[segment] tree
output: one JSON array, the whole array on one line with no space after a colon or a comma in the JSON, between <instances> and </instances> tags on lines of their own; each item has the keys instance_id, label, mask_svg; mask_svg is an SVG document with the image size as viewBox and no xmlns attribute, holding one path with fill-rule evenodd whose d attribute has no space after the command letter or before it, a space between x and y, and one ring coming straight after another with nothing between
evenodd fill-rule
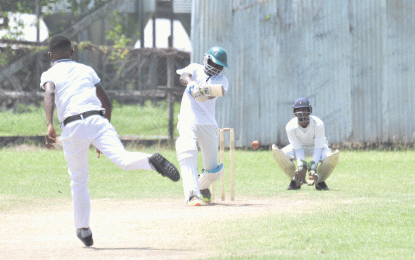
<instances>
[{"instance_id":1,"label":"tree","mask_svg":"<svg viewBox=\"0 0 415 260\"><path fill-rule=\"evenodd\" d=\"M36 1L34 0L29 1L25 0L16 0L12 1L8 0L0 0L0 11L3 13L11 12L30 13L36 13ZM60 0L38 0L38 3L40 7L55 3L59 1Z\"/></svg>"}]
</instances>

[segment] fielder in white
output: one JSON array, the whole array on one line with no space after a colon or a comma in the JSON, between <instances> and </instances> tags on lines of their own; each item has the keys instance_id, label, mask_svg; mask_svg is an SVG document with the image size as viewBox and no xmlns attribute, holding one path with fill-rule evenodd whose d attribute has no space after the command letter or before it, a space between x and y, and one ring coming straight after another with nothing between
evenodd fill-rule
<instances>
[{"instance_id":1,"label":"fielder in white","mask_svg":"<svg viewBox=\"0 0 415 260\"><path fill-rule=\"evenodd\" d=\"M325 182L332 172L337 164L339 157L338 150L331 154L325 134L324 123L318 117L311 115L312 111L312 106L307 98L298 98L294 103L293 108L295 117L289 121L286 127L286 132L290 143L281 150L274 144L272 147L274 158L278 164L291 181L288 190L295 190L300 189L302 184L306 182L305 177L308 169L309 173L309 179L308 184L311 185L315 184L316 190L330 190ZM311 157L310 163L306 163L306 157ZM292 161L297 160L297 168Z\"/></svg>"},{"instance_id":2,"label":"fielder in white","mask_svg":"<svg viewBox=\"0 0 415 260\"><path fill-rule=\"evenodd\" d=\"M215 115L215 106L216 98L223 95L227 92L229 84L227 78L221 73L224 67L227 67L227 53L222 47L213 47L204 55L204 65L197 64L193 63L186 67L177 71L180 76L180 81L186 88L182 98L181 106L178 123L179 137L176 142L176 150L178 159L181 169L186 205L196 206L200 206L211 201L211 195L209 187L212 183L219 179L223 171L223 165L218 165L218 127ZM198 145L199 145L202 155L204 168L199 179L198 176L197 162L198 156Z\"/></svg>"},{"instance_id":3,"label":"fielder in white","mask_svg":"<svg viewBox=\"0 0 415 260\"><path fill-rule=\"evenodd\" d=\"M53 119L54 101L56 104L59 120L63 129L61 137L64 153L68 167L68 172L71 179L71 188L74 212L74 223L78 238L87 246L93 246L92 232L89 226L90 216L90 198L88 188L88 152L91 144L95 146L98 158L101 152L110 160L124 170L154 170L174 181L178 181L181 177L176 167L158 153L152 155L138 152L129 152L125 150L114 128L110 123L111 115L111 104L105 92L95 71L90 67L71 60L74 51L68 38L62 35L57 35L51 38L49 46L49 57L54 62L52 67L42 74L40 86L45 90L44 102L47 124L47 132L45 137L46 145L49 149L56 140L56 133L53 126Z\"/></svg>"}]
</instances>

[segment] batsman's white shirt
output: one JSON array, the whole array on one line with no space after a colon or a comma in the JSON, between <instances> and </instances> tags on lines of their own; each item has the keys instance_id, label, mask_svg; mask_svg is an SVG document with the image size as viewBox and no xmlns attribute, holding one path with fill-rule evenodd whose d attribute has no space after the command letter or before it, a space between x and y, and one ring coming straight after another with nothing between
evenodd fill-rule
<instances>
[{"instance_id":1,"label":"batsman's white shirt","mask_svg":"<svg viewBox=\"0 0 415 260\"><path fill-rule=\"evenodd\" d=\"M102 106L100 100L97 98L95 85L100 83L100 79L91 67L68 59L63 59L55 62L52 67L41 75L41 81L40 85L43 90L45 82L53 82L55 85L55 103L57 107L59 121L62 122L66 118L70 116L93 110L102 110Z\"/></svg>"},{"instance_id":2,"label":"batsman's white shirt","mask_svg":"<svg viewBox=\"0 0 415 260\"><path fill-rule=\"evenodd\" d=\"M315 116L310 115L310 122L307 128L302 128L298 123L298 118L296 117L290 120L286 126L286 131L288 139L294 150L297 150L303 148L307 149L320 148L326 148L328 144L325 134L324 124L322 120Z\"/></svg>"},{"instance_id":3,"label":"batsman's white shirt","mask_svg":"<svg viewBox=\"0 0 415 260\"><path fill-rule=\"evenodd\" d=\"M180 111L178 125L183 124L190 125L194 124L199 125L212 125L217 127L217 122L215 116L215 106L216 98L212 99L202 102L196 101L189 93L187 88L184 94L183 94ZM186 72L191 74L193 79L198 85L215 84L223 84L224 92L226 93L229 87L229 83L227 78L222 74L210 77L204 73L204 66L200 64L193 63L188 66L182 69L175 71L180 75Z\"/></svg>"}]
</instances>

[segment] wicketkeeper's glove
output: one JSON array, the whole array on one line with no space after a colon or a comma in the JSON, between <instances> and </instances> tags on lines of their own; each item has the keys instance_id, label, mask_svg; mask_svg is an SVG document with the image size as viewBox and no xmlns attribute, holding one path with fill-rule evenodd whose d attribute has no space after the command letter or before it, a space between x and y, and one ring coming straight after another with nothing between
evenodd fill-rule
<instances>
[{"instance_id":1,"label":"wicketkeeper's glove","mask_svg":"<svg viewBox=\"0 0 415 260\"><path fill-rule=\"evenodd\" d=\"M297 169L295 173L294 180L296 182L296 186L299 187L304 183L306 182L305 179L305 178L307 171L307 162L303 160L300 160L300 162L298 162Z\"/></svg>"},{"instance_id":2,"label":"wicketkeeper's glove","mask_svg":"<svg viewBox=\"0 0 415 260\"><path fill-rule=\"evenodd\" d=\"M316 164L313 160L312 162L311 160L309 168L310 172L310 176L312 176L314 180L313 184L314 183L317 183L318 179L317 166L317 162Z\"/></svg>"},{"instance_id":3,"label":"wicketkeeper's glove","mask_svg":"<svg viewBox=\"0 0 415 260\"><path fill-rule=\"evenodd\" d=\"M295 171L299 172L304 170L303 169L307 170L307 163L306 161L301 159L299 163L298 161L297 170Z\"/></svg>"}]
</instances>

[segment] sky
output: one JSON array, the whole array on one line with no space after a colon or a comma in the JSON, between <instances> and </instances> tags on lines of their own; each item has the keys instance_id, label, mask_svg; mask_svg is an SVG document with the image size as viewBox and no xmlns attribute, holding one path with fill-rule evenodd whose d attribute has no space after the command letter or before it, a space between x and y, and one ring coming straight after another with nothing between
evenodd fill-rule
<instances>
[{"instance_id":1,"label":"sky","mask_svg":"<svg viewBox=\"0 0 415 260\"><path fill-rule=\"evenodd\" d=\"M174 36L173 41L173 47L177 49L191 52L191 42L185 30L180 21L175 20L173 24L173 32ZM170 19L156 19L156 48L168 48L168 37L170 34ZM152 32L153 24L152 20L150 20L145 27L144 32L144 47L148 48L152 48L153 40ZM140 40L136 42L135 47L138 48L140 47Z\"/></svg>"},{"instance_id":2,"label":"sky","mask_svg":"<svg viewBox=\"0 0 415 260\"><path fill-rule=\"evenodd\" d=\"M36 15L32 14L14 13L9 13L9 23L10 27L14 27L18 25L18 21L21 20L23 21L25 25L23 29L23 35L18 39L21 40L32 41L36 41L37 32L36 31ZM41 18L40 25L40 41L42 41L46 40L49 36L47 27ZM7 30L3 29L4 30L0 30L0 38L7 33Z\"/></svg>"},{"instance_id":3,"label":"sky","mask_svg":"<svg viewBox=\"0 0 415 260\"><path fill-rule=\"evenodd\" d=\"M13 13L9 13L9 25L12 27L17 26L17 22L20 18L25 24L22 37L18 40L36 41L36 28L35 24L36 20L36 15L32 14ZM173 47L180 50L191 51L191 44L190 39L180 21L175 20L173 26L174 34ZM170 19L156 19L156 48L168 48L168 37L170 34ZM146 48L152 48L153 41L152 32L153 23L150 19L145 27L144 34L145 40L144 40ZM47 25L41 19L40 26L40 42L45 40L49 37ZM4 29L0 31L0 38L8 32ZM140 48L140 40L135 43L136 48Z\"/></svg>"}]
</instances>

